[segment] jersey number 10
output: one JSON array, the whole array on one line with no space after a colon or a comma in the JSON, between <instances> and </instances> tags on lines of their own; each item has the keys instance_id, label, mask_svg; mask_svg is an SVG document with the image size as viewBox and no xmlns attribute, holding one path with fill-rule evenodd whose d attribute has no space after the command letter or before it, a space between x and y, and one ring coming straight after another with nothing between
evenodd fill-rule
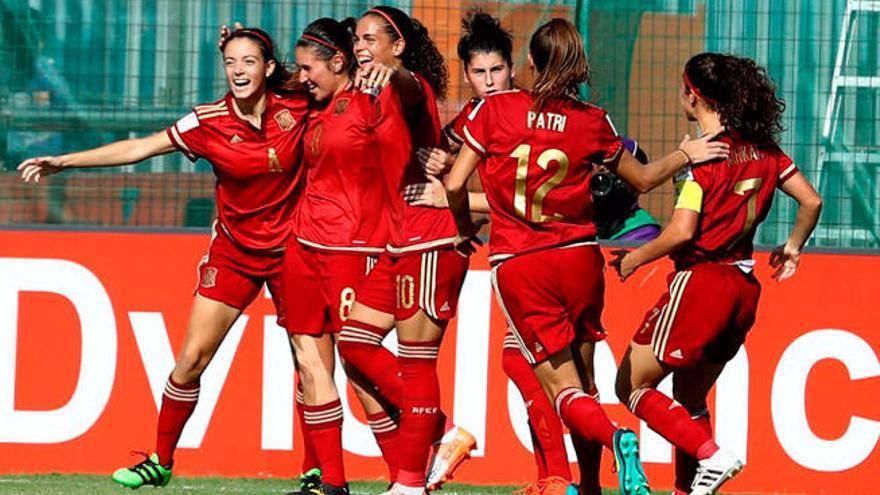
<instances>
[{"instance_id":1,"label":"jersey number 10","mask_svg":"<svg viewBox=\"0 0 880 495\"><path fill-rule=\"evenodd\" d=\"M554 188L566 177L569 167L569 159L563 151L556 149L547 149L538 155L536 163L542 169L546 171L553 160L559 164L556 173L545 182L539 186L531 200L531 218L527 217L527 206L529 202L527 196L527 179L532 147L526 144L520 144L509 156L517 159L517 164L515 184L514 207L517 215L524 219L529 219L534 222L543 222L559 220L563 217L559 214L543 215L543 202L548 193Z\"/></svg>"}]
</instances>

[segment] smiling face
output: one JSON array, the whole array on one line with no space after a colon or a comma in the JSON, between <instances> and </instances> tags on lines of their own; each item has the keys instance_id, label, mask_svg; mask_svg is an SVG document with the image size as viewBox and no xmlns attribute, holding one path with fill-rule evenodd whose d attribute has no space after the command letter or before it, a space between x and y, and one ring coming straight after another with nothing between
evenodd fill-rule
<instances>
[{"instance_id":1,"label":"smiling face","mask_svg":"<svg viewBox=\"0 0 880 495\"><path fill-rule=\"evenodd\" d=\"M304 85L313 99L319 102L325 101L332 97L338 89L348 83L348 78L343 69L344 64L341 55L337 54L327 60L321 58L316 47L298 46L295 50L296 63L299 68L299 82Z\"/></svg>"},{"instance_id":2,"label":"smiling face","mask_svg":"<svg viewBox=\"0 0 880 495\"><path fill-rule=\"evenodd\" d=\"M481 97L499 91L511 89L514 74L512 68L503 57L500 52L495 51L491 52L474 52L466 65L465 79L470 85L476 96Z\"/></svg>"},{"instance_id":3,"label":"smiling face","mask_svg":"<svg viewBox=\"0 0 880 495\"><path fill-rule=\"evenodd\" d=\"M275 71L275 62L270 60L267 64L257 42L246 37L239 37L231 40L225 45L223 52L224 67L228 84L235 98L246 99L261 95L266 92L266 80Z\"/></svg>"},{"instance_id":4,"label":"smiling face","mask_svg":"<svg viewBox=\"0 0 880 495\"><path fill-rule=\"evenodd\" d=\"M366 14L358 20L356 29L354 51L360 66L372 62L393 66L399 64L399 59L402 55L406 44L401 38L394 41L387 31L387 22L376 14Z\"/></svg>"}]
</instances>

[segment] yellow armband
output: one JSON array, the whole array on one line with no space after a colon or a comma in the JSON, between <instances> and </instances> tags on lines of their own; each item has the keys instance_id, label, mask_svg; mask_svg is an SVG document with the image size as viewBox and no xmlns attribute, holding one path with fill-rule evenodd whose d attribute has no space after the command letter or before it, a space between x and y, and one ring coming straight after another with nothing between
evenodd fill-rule
<instances>
[{"instance_id":1,"label":"yellow armband","mask_svg":"<svg viewBox=\"0 0 880 495\"><path fill-rule=\"evenodd\" d=\"M690 180L683 180L675 184L678 191L678 197L675 205L675 209L683 208L692 210L700 214L702 204L703 192L700 186L697 182Z\"/></svg>"}]
</instances>

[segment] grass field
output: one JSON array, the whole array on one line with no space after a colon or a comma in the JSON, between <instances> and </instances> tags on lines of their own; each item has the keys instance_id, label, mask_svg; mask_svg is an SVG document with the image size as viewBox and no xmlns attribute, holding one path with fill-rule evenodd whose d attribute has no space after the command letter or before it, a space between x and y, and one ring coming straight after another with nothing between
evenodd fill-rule
<instances>
[{"instance_id":1,"label":"grass field","mask_svg":"<svg viewBox=\"0 0 880 495\"><path fill-rule=\"evenodd\" d=\"M106 494L123 495L185 495L242 494L281 495L297 487L292 480L275 479L188 478L174 478L167 487L160 489L146 487L134 492L113 484L107 476L75 475L56 475L10 476L0 476L0 495L102 495ZM440 495L491 495L510 494L521 487L515 486L475 486L450 483L442 491L434 492ZM378 482L352 482L351 487L352 495L374 495L384 492L386 485ZM605 495L617 495L617 491L607 490Z\"/></svg>"}]
</instances>

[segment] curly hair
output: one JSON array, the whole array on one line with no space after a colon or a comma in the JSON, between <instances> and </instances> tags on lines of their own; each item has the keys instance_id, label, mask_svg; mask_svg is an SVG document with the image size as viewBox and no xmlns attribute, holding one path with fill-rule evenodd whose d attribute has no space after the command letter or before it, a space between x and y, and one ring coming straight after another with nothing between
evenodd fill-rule
<instances>
[{"instance_id":1,"label":"curly hair","mask_svg":"<svg viewBox=\"0 0 880 495\"><path fill-rule=\"evenodd\" d=\"M393 41L403 38L406 46L401 57L404 67L419 74L426 79L439 100L445 97L447 89L448 70L442 55L429 35L428 29L422 23L396 8L388 6L376 6L366 12L364 16L370 15L378 17L385 23L385 31ZM389 17L394 24L388 22Z\"/></svg>"},{"instance_id":2,"label":"curly hair","mask_svg":"<svg viewBox=\"0 0 880 495\"><path fill-rule=\"evenodd\" d=\"M349 76L353 75L357 65L354 53L353 40L356 23L355 19L350 17L340 21L330 18L319 18L312 22L305 28L301 37L296 43L294 47L309 47L314 49L322 60L328 60L338 53L344 57L344 70Z\"/></svg>"},{"instance_id":3,"label":"curly hair","mask_svg":"<svg viewBox=\"0 0 880 495\"><path fill-rule=\"evenodd\" d=\"M774 147L778 144L778 136L784 129L780 120L785 109L785 102L776 96L776 85L768 75L765 68L760 66L753 60L726 54L706 52L694 56L685 65L686 90L701 96L706 105L719 113L721 122L724 126L737 132L746 140L763 149Z\"/></svg>"},{"instance_id":4,"label":"curly hair","mask_svg":"<svg viewBox=\"0 0 880 495\"><path fill-rule=\"evenodd\" d=\"M575 26L565 19L555 18L542 25L530 38L529 49L533 62L538 73L533 84L534 108L539 111L548 100L576 94L581 83L590 84L590 70L586 57L582 39Z\"/></svg>"},{"instance_id":5,"label":"curly hair","mask_svg":"<svg viewBox=\"0 0 880 495\"><path fill-rule=\"evenodd\" d=\"M279 61L274 51L274 43L270 35L266 32L258 28L247 27L233 31L223 38L219 46L221 53L223 53L226 47L231 40L239 38L246 38L252 41L259 47L262 57L267 64L271 61L275 63L275 69L272 74L268 77L266 83L269 90L281 93L293 93L301 91L301 88L296 84L294 75L291 72L284 64Z\"/></svg>"},{"instance_id":6,"label":"curly hair","mask_svg":"<svg viewBox=\"0 0 880 495\"><path fill-rule=\"evenodd\" d=\"M461 20L462 34L457 46L457 55L466 66L475 53L499 53L509 66L513 65L512 54L512 35L500 25L500 21L487 13L479 10L472 10Z\"/></svg>"}]
</instances>

